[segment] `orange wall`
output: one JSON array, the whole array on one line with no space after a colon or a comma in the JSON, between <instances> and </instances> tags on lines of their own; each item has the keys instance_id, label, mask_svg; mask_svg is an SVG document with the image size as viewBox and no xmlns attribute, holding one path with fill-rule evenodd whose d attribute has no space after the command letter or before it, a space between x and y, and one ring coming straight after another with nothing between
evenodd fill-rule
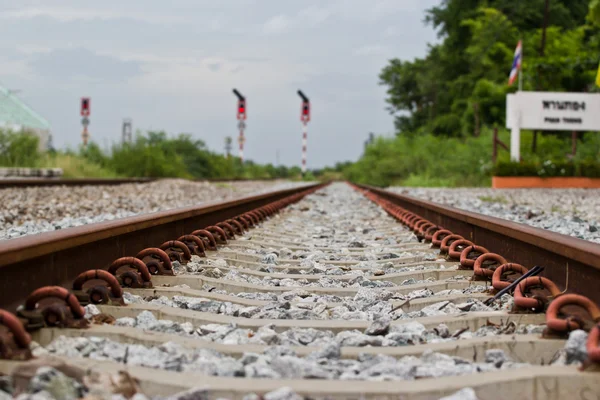
<instances>
[{"instance_id":1,"label":"orange wall","mask_svg":"<svg viewBox=\"0 0 600 400\"><path fill-rule=\"evenodd\" d=\"M492 188L600 188L600 179L580 177L552 177L548 178L532 177L492 177Z\"/></svg>"}]
</instances>

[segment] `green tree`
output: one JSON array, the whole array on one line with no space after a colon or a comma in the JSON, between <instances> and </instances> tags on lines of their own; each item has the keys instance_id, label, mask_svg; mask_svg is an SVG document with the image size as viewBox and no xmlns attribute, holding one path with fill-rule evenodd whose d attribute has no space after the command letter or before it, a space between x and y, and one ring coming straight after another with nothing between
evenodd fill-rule
<instances>
[{"instance_id":1,"label":"green tree","mask_svg":"<svg viewBox=\"0 0 600 400\"><path fill-rule=\"evenodd\" d=\"M600 25L600 0L591 0L589 6L588 21L596 25Z\"/></svg>"},{"instance_id":2,"label":"green tree","mask_svg":"<svg viewBox=\"0 0 600 400\"><path fill-rule=\"evenodd\" d=\"M600 0L593 0L588 11L588 0L552 0L548 2L548 28L546 32L546 45L542 57L540 48L546 0L444 0L441 4L427 11L425 20L438 30L442 43L430 46L426 57L413 60L392 59L380 72L380 82L387 87L388 110L397 117L395 121L398 131L407 134L432 134L444 136L461 136L478 134L482 126L502 125L504 117L504 97L511 89L506 85L515 46L520 37L524 40L524 87L530 89L583 91L591 90L600 46L599 30L586 23L586 18L593 20Z\"/></svg>"}]
</instances>

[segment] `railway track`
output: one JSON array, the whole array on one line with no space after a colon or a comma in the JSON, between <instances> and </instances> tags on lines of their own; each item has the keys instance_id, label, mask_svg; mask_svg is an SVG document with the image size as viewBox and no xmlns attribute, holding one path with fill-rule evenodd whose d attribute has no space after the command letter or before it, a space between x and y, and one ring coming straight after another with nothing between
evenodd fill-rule
<instances>
[{"instance_id":1,"label":"railway track","mask_svg":"<svg viewBox=\"0 0 600 400\"><path fill-rule=\"evenodd\" d=\"M598 398L600 383L598 379L600 312L594 302L597 285L582 282L595 277L597 249L574 241L559 242L571 250L553 248L541 239L533 240L518 229L469 213L450 215L447 209L371 188L338 184L301 187L205 207L174 210L0 243L2 323L0 372L12 377L15 389L45 390L56 395L57 386L72 396L106 396L109 390L131 398L136 391L148 397L297 399L302 398L382 398L437 399L444 397L490 399ZM532 271L535 264L547 267L541 274L512 283ZM565 268L558 256L570 263L569 281L563 283ZM491 301L496 291L515 288ZM546 241L563 241L562 235L549 236ZM54 369L37 369L41 365L52 365Z\"/></svg>"},{"instance_id":2,"label":"railway track","mask_svg":"<svg viewBox=\"0 0 600 400\"><path fill-rule=\"evenodd\" d=\"M32 177L34 178L16 178L0 179L0 189L5 188L16 188L54 186L85 186L118 185L130 183L147 183L159 180L159 178L59 178L54 177L44 178ZM208 178L206 179L196 179L193 181L222 182L260 181L269 181L279 179L277 178L264 178L260 179L240 178Z\"/></svg>"}]
</instances>

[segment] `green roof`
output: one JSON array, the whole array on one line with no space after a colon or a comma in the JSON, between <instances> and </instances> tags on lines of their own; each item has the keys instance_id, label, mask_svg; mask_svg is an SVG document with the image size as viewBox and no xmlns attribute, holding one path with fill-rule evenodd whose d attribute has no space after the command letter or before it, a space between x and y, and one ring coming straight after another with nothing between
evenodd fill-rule
<instances>
[{"instance_id":1,"label":"green roof","mask_svg":"<svg viewBox=\"0 0 600 400\"><path fill-rule=\"evenodd\" d=\"M0 85L0 124L13 124L22 126L25 129L30 128L35 129L46 130L50 130L50 125L47 121L9 91Z\"/></svg>"}]
</instances>

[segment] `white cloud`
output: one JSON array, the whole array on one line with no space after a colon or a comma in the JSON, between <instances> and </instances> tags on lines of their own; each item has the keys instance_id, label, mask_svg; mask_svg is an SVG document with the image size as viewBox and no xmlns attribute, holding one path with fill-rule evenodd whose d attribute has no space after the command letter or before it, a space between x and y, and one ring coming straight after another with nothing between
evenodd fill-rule
<instances>
[{"instance_id":1,"label":"white cloud","mask_svg":"<svg viewBox=\"0 0 600 400\"><path fill-rule=\"evenodd\" d=\"M281 14L270 18L263 26L263 33L268 34L276 34L289 31L293 29L302 29L307 27L312 27L322 23L329 19L332 14L331 10L326 8L314 6L310 6L301 10L292 17Z\"/></svg>"},{"instance_id":2,"label":"white cloud","mask_svg":"<svg viewBox=\"0 0 600 400\"><path fill-rule=\"evenodd\" d=\"M23 79L27 79L35 75L26 60L16 60L4 59L4 57L0 56L0 75L4 77L7 76L17 76ZM5 82L6 85L9 82Z\"/></svg>"},{"instance_id":3,"label":"white cloud","mask_svg":"<svg viewBox=\"0 0 600 400\"><path fill-rule=\"evenodd\" d=\"M421 2L420 0L378 0L370 10L370 17L376 20L386 16L395 14L400 12L404 12L413 11L418 8Z\"/></svg>"},{"instance_id":4,"label":"white cloud","mask_svg":"<svg viewBox=\"0 0 600 400\"><path fill-rule=\"evenodd\" d=\"M327 6L331 14L346 20L374 23L387 18L408 15L414 16L418 14L417 21L420 23L423 17L422 11L440 3L440 0L329 0L328 2L324 2Z\"/></svg>"},{"instance_id":5,"label":"white cloud","mask_svg":"<svg viewBox=\"0 0 600 400\"><path fill-rule=\"evenodd\" d=\"M389 26L385 29L384 34L385 36L389 37L396 36L400 33L399 29L395 26Z\"/></svg>"},{"instance_id":6,"label":"white cloud","mask_svg":"<svg viewBox=\"0 0 600 400\"><path fill-rule=\"evenodd\" d=\"M263 26L263 33L268 34L276 34L284 32L289 26L291 21L287 16L283 15L278 15L269 19Z\"/></svg>"},{"instance_id":7,"label":"white cloud","mask_svg":"<svg viewBox=\"0 0 600 400\"><path fill-rule=\"evenodd\" d=\"M309 7L302 10L298 13L298 18L301 23L306 23L312 25L314 25L325 22L331 15L331 11L325 8L318 7L314 6Z\"/></svg>"},{"instance_id":8,"label":"white cloud","mask_svg":"<svg viewBox=\"0 0 600 400\"><path fill-rule=\"evenodd\" d=\"M386 54L389 51L387 47L380 44L374 44L372 45L367 45L357 48L353 51L354 55L361 56L369 56Z\"/></svg>"},{"instance_id":9,"label":"white cloud","mask_svg":"<svg viewBox=\"0 0 600 400\"><path fill-rule=\"evenodd\" d=\"M154 15L149 13L139 12L131 12L115 9L84 8L76 7L26 7L0 12L0 19L30 20L39 17L47 17L61 22L65 22L97 20L109 20L113 19L124 18L153 23L171 23L183 20L174 16L162 15Z\"/></svg>"}]
</instances>

